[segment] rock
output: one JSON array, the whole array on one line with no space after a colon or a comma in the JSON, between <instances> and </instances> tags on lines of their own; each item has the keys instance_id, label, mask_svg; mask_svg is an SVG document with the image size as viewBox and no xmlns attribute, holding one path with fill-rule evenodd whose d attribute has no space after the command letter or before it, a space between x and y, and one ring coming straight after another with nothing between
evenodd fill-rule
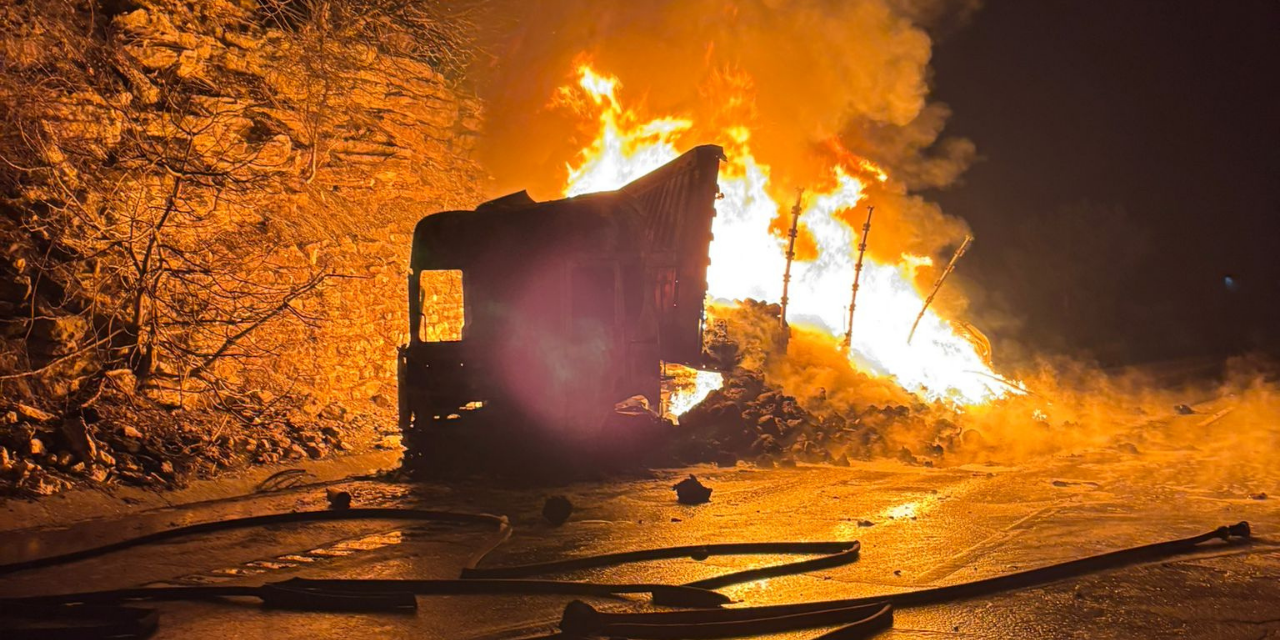
<instances>
[{"instance_id":1,"label":"rock","mask_svg":"<svg viewBox=\"0 0 1280 640\"><path fill-rule=\"evenodd\" d=\"M51 477L42 474L33 478L27 486L27 489L36 495L43 496L48 496L58 492L62 487L62 483Z\"/></svg>"},{"instance_id":2,"label":"rock","mask_svg":"<svg viewBox=\"0 0 1280 640\"><path fill-rule=\"evenodd\" d=\"M289 444L284 451L285 455L290 458L295 459L304 457L306 453L302 447L297 444Z\"/></svg>"},{"instance_id":3,"label":"rock","mask_svg":"<svg viewBox=\"0 0 1280 640\"><path fill-rule=\"evenodd\" d=\"M335 510L345 510L350 508L352 501L352 494L348 491L340 489L336 487L330 487L326 489L326 497L330 509Z\"/></svg>"},{"instance_id":4,"label":"rock","mask_svg":"<svg viewBox=\"0 0 1280 640\"><path fill-rule=\"evenodd\" d=\"M159 470L162 475L170 477L174 476L175 470L173 465L170 461L166 460L161 462Z\"/></svg>"},{"instance_id":5,"label":"rock","mask_svg":"<svg viewBox=\"0 0 1280 640\"><path fill-rule=\"evenodd\" d=\"M320 413L320 417L331 420L342 420L347 415L347 409L339 404L335 403L331 403L323 408Z\"/></svg>"},{"instance_id":6,"label":"rock","mask_svg":"<svg viewBox=\"0 0 1280 640\"><path fill-rule=\"evenodd\" d=\"M106 467L114 467L117 463L116 459L109 453L103 450L99 450L95 460L99 463Z\"/></svg>"},{"instance_id":7,"label":"rock","mask_svg":"<svg viewBox=\"0 0 1280 640\"><path fill-rule=\"evenodd\" d=\"M99 448L96 441L90 434L88 425L82 416L77 416L64 420L61 425L61 431L71 450L82 460L91 461L96 459Z\"/></svg>"},{"instance_id":8,"label":"rock","mask_svg":"<svg viewBox=\"0 0 1280 640\"><path fill-rule=\"evenodd\" d=\"M264 406L272 404L277 399L275 394L269 391L261 389L255 389L248 394L251 399L260 406Z\"/></svg>"},{"instance_id":9,"label":"rock","mask_svg":"<svg viewBox=\"0 0 1280 640\"><path fill-rule=\"evenodd\" d=\"M120 430L119 434L123 437L136 440L144 438L142 432L132 426L123 426Z\"/></svg>"},{"instance_id":10,"label":"rock","mask_svg":"<svg viewBox=\"0 0 1280 640\"><path fill-rule=\"evenodd\" d=\"M701 484L694 475L692 475L673 486L673 488L676 492L678 502L691 505L709 502L712 489Z\"/></svg>"},{"instance_id":11,"label":"rock","mask_svg":"<svg viewBox=\"0 0 1280 640\"><path fill-rule=\"evenodd\" d=\"M303 445L303 449L310 458L315 459L321 458L327 453L327 449L321 445L312 442L308 442Z\"/></svg>"},{"instance_id":12,"label":"rock","mask_svg":"<svg viewBox=\"0 0 1280 640\"><path fill-rule=\"evenodd\" d=\"M1251 500L1265 500L1269 497L1265 492L1256 493L1249 496Z\"/></svg>"},{"instance_id":13,"label":"rock","mask_svg":"<svg viewBox=\"0 0 1280 640\"><path fill-rule=\"evenodd\" d=\"M857 521L857 527L871 527L875 525L875 523L871 521L865 519L861 519Z\"/></svg>"},{"instance_id":14,"label":"rock","mask_svg":"<svg viewBox=\"0 0 1280 640\"><path fill-rule=\"evenodd\" d=\"M1179 404L1174 407L1175 412L1180 415L1192 415L1198 413L1187 404Z\"/></svg>"},{"instance_id":15,"label":"rock","mask_svg":"<svg viewBox=\"0 0 1280 640\"><path fill-rule=\"evenodd\" d=\"M107 469L98 465L91 465L86 468L86 476L95 482L101 483L107 480L109 474Z\"/></svg>"},{"instance_id":16,"label":"rock","mask_svg":"<svg viewBox=\"0 0 1280 640\"><path fill-rule=\"evenodd\" d=\"M725 468L731 468L736 466L738 460L738 456L728 451L722 451L716 454L715 463L718 467Z\"/></svg>"},{"instance_id":17,"label":"rock","mask_svg":"<svg viewBox=\"0 0 1280 640\"><path fill-rule=\"evenodd\" d=\"M542 515L545 520L554 526L559 526L568 520L573 510L573 505L566 497L557 495L546 498L542 511Z\"/></svg>"},{"instance_id":18,"label":"rock","mask_svg":"<svg viewBox=\"0 0 1280 640\"><path fill-rule=\"evenodd\" d=\"M29 453L33 456L43 455L47 452L46 447L42 440L38 438L31 438L29 445Z\"/></svg>"},{"instance_id":19,"label":"rock","mask_svg":"<svg viewBox=\"0 0 1280 640\"><path fill-rule=\"evenodd\" d=\"M756 439L751 446L751 452L758 455L778 453L781 449L776 439L771 435L767 434L763 434Z\"/></svg>"},{"instance_id":20,"label":"rock","mask_svg":"<svg viewBox=\"0 0 1280 640\"><path fill-rule=\"evenodd\" d=\"M402 436L397 434L393 434L391 435L385 435L375 446L380 449L394 449L402 447Z\"/></svg>"},{"instance_id":21,"label":"rock","mask_svg":"<svg viewBox=\"0 0 1280 640\"><path fill-rule=\"evenodd\" d=\"M24 418L33 422L47 422L52 420L56 417L52 414L28 405L18 403L15 407L16 411Z\"/></svg>"},{"instance_id":22,"label":"rock","mask_svg":"<svg viewBox=\"0 0 1280 640\"><path fill-rule=\"evenodd\" d=\"M8 411L5 416L5 420L7 424L15 424L20 420L18 413L14 411Z\"/></svg>"},{"instance_id":23,"label":"rock","mask_svg":"<svg viewBox=\"0 0 1280 640\"><path fill-rule=\"evenodd\" d=\"M850 467L850 461L846 453L841 453L838 457L834 458L831 463L833 466L844 467Z\"/></svg>"}]
</instances>

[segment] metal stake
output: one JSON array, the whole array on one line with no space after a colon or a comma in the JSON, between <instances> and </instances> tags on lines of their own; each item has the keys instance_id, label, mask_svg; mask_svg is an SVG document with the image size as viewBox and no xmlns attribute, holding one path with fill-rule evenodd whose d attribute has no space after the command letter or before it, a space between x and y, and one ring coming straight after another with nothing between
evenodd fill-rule
<instances>
[{"instance_id":1,"label":"metal stake","mask_svg":"<svg viewBox=\"0 0 1280 640\"><path fill-rule=\"evenodd\" d=\"M791 278L791 269L795 254L795 245L797 236L798 220L801 213L801 205L804 188L802 188L798 190L796 202L792 210L792 222L789 233L789 243L786 255L786 266L784 274L781 302L780 326L784 328L787 326L787 311L789 299L789 285Z\"/></svg>"},{"instance_id":2,"label":"metal stake","mask_svg":"<svg viewBox=\"0 0 1280 640\"><path fill-rule=\"evenodd\" d=\"M948 265L937 280L931 292L925 301L924 305L914 322L908 337L907 343L910 344L918 325L929 306L945 280L955 268L957 262L966 251L974 239L972 235L967 235L962 243L956 251Z\"/></svg>"},{"instance_id":3,"label":"metal stake","mask_svg":"<svg viewBox=\"0 0 1280 640\"><path fill-rule=\"evenodd\" d=\"M851 343L854 312L856 305L856 299L859 288L860 275L863 268L863 262L874 206L868 206L868 215L863 226L858 258L855 265L855 278L852 285L851 301L849 309L846 331L843 344L846 350L851 349Z\"/></svg>"}]
</instances>

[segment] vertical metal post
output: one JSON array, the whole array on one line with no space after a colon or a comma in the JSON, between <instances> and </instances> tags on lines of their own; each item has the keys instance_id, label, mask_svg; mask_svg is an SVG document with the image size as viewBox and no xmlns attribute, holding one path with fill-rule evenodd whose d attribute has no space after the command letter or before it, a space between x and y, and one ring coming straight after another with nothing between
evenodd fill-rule
<instances>
[{"instance_id":1,"label":"vertical metal post","mask_svg":"<svg viewBox=\"0 0 1280 640\"><path fill-rule=\"evenodd\" d=\"M789 242L786 257L786 266L784 274L781 302L780 326L784 328L787 326L787 312L789 300L789 285L791 278L791 269L795 254L795 246L798 230L798 219L801 213L801 205L804 188L798 190L796 202L792 210L792 221L789 233Z\"/></svg>"},{"instance_id":2,"label":"vertical metal post","mask_svg":"<svg viewBox=\"0 0 1280 640\"><path fill-rule=\"evenodd\" d=\"M851 343L854 313L857 295L859 289L860 275L863 268L863 260L867 246L867 242L874 206L869 206L866 220L862 228L862 233L859 246L859 252L855 267L855 277L852 285L851 300L849 308L847 324L843 345L846 350L851 349Z\"/></svg>"},{"instance_id":3,"label":"vertical metal post","mask_svg":"<svg viewBox=\"0 0 1280 640\"><path fill-rule=\"evenodd\" d=\"M974 239L973 236L967 235L962 243L956 251L948 265L937 280L931 292L925 301L922 308L914 322L908 337L907 343L910 344L918 325L929 306L940 289L945 280L955 268L957 262L964 254Z\"/></svg>"}]
</instances>

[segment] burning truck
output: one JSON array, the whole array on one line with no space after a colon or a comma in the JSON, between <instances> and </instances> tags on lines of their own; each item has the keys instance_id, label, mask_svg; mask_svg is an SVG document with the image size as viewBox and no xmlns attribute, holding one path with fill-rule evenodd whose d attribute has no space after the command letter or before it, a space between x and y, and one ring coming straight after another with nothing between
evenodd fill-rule
<instances>
[{"instance_id":1,"label":"burning truck","mask_svg":"<svg viewBox=\"0 0 1280 640\"><path fill-rule=\"evenodd\" d=\"M459 439L508 443L522 431L574 450L616 440L617 434L600 434L603 426L629 410L641 420L662 413L662 374L665 364L703 367L704 306L719 166L725 155L718 145L698 146L620 189L537 203L522 191L481 204L475 210L442 212L422 219L415 228L408 286L410 340L399 352L399 413L411 456L433 458L443 447L456 454Z\"/></svg>"},{"instance_id":2,"label":"burning truck","mask_svg":"<svg viewBox=\"0 0 1280 640\"><path fill-rule=\"evenodd\" d=\"M992 370L989 345L965 323L945 318L929 303L972 239L959 242L949 262L933 265L932 256L913 253L924 234L904 226L911 202L879 166L832 143L830 171L810 184L792 206L782 206L768 166L754 158L749 127L734 124L712 132L680 117L646 118L621 104L617 79L581 65L576 86L561 88L595 125L595 137L570 165L563 200L536 202L523 191L482 204L473 211L444 212L423 219L415 230L409 290L411 340L399 352L401 422L411 456L442 452L447 460L489 460L515 442L552 442L573 449L608 441L617 449L648 450L623 440L652 432L643 428L607 429L601 425L620 418L617 405L643 416L680 415L725 381L719 373L737 364L723 353L725 326L707 326L708 300L734 308L749 300L782 302L774 321L749 330L776 332L784 350L794 327L831 344L828 356L838 369L888 381L905 394L942 407L976 407L1023 391ZM891 232L867 249L872 201ZM861 397L853 386L843 384L828 397L849 408ZM775 385L791 386L827 397L823 382L807 379ZM679 152L694 135L724 142ZM661 388L677 377L684 387L669 399ZM466 444L478 442L485 450L464 455ZM928 253L938 253L949 244L940 240ZM939 223L936 213L911 213ZM935 284L927 295L920 290L930 278Z\"/></svg>"}]
</instances>

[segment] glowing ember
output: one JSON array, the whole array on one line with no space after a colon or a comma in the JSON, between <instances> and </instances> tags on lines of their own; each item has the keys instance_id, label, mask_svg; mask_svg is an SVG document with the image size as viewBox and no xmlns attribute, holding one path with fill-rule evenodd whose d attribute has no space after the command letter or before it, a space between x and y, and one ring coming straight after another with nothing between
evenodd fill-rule
<instances>
[{"instance_id":1,"label":"glowing ember","mask_svg":"<svg viewBox=\"0 0 1280 640\"><path fill-rule=\"evenodd\" d=\"M910 345L907 334L925 301L910 276L929 259L905 254L897 264L881 264L867 257L861 281L850 362L864 372L894 377L901 386L929 398L964 405L980 404L1016 392L988 366L966 334L930 309L923 318ZM752 156L749 129L737 125L721 132L728 161L722 167L719 182L724 198L717 200L708 274L709 296L723 300L779 300L785 263L783 239L768 230L781 207L769 194L770 169ZM792 270L789 321L829 333L842 335L859 233L837 215L863 205L866 180L885 181L889 178L878 166L859 158L849 168L838 164L830 169L830 186L805 196L801 221L816 242L817 258L795 261ZM599 133L570 169L566 195L615 189L679 156L678 138L693 127L689 119L665 118L644 121L634 112L623 108L617 98L618 80L584 66L579 68L579 88L599 108Z\"/></svg>"}]
</instances>

